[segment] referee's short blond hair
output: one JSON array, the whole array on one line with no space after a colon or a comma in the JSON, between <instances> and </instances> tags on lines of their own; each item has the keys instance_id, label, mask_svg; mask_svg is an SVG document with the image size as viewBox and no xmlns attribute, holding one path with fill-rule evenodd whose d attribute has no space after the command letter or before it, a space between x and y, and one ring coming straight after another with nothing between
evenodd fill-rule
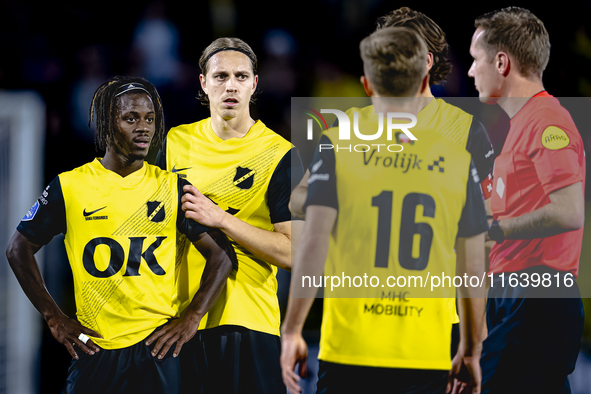
<instances>
[{"instance_id":1,"label":"referee's short blond hair","mask_svg":"<svg viewBox=\"0 0 591 394\"><path fill-rule=\"evenodd\" d=\"M490 61L500 51L508 53L516 60L518 71L525 76L534 74L541 78L549 60L550 52L550 46L549 35L542 21L529 10L518 7L508 7L499 10L493 11L476 18L474 27L483 29L482 42Z\"/></svg>"}]
</instances>

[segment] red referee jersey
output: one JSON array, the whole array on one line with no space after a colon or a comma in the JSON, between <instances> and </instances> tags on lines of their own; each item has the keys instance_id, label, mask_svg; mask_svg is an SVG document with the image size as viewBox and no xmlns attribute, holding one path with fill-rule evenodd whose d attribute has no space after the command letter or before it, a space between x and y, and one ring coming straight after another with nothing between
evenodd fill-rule
<instances>
[{"instance_id":1,"label":"red referee jersey","mask_svg":"<svg viewBox=\"0 0 591 394\"><path fill-rule=\"evenodd\" d=\"M559 100L544 91L532 97L511 120L511 126L501 153L495 160L491 205L494 218L500 220L520 216L536 210L549 203L549 193L581 181L584 192L586 165L582 139L568 111L560 105ZM576 231L571 231L550 237L525 240L506 240L500 244L495 244L490 255L490 271L495 273L512 272L539 265L545 265L560 271L568 271L578 276L579 261L582 244L583 228Z\"/></svg>"}]
</instances>

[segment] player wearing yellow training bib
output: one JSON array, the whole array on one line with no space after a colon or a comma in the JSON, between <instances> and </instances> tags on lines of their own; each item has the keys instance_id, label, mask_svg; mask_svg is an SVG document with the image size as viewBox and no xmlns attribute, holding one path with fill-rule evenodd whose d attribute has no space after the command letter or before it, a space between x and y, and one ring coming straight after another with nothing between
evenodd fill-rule
<instances>
[{"instance_id":1,"label":"player wearing yellow training bib","mask_svg":"<svg viewBox=\"0 0 591 394\"><path fill-rule=\"evenodd\" d=\"M290 220L289 212L281 211L274 193L280 171L289 171L291 164L291 144L257 120L244 138L223 140L216 135L211 126L211 117L199 122L172 128L168 133L165 144L167 169L181 174L223 210L255 227L273 232L273 222ZM239 262L239 268L231 277L220 298L202 321L200 329L213 328L222 325L234 325L278 336L280 319L277 296L276 267L250 252L245 247L233 242ZM188 280L188 286L181 287L180 296L184 307L198 287L201 275L200 270L205 262L202 256L193 249L187 248L182 268L190 266L190 272L180 275Z\"/></svg>"},{"instance_id":2,"label":"player wearing yellow training bib","mask_svg":"<svg viewBox=\"0 0 591 394\"><path fill-rule=\"evenodd\" d=\"M104 156L55 178L20 223L7 251L11 266L28 297L45 318L54 337L65 346L73 357L63 391L69 393L178 393L180 376L179 353L183 344L195 334L200 320L222 289L236 256L225 236L186 217L182 209L183 186L190 185L186 180L143 162L152 141L163 137L162 109L157 91L150 83L140 78L115 77L98 88L91 108L97 120L97 144L107 151ZM45 289L33 254L60 232L64 234L66 250L73 275L76 306L76 321L64 315ZM177 231L185 235L206 258L204 279L198 293L179 317L175 266Z\"/></svg>"},{"instance_id":3,"label":"player wearing yellow training bib","mask_svg":"<svg viewBox=\"0 0 591 394\"><path fill-rule=\"evenodd\" d=\"M488 229L478 176L464 142L454 143L448 134L465 134L466 123L448 115L450 110L433 99L419 97L424 86L426 47L418 35L408 28L385 28L374 33L362 41L360 48L364 64L364 86L376 109L374 115L368 108L349 112L361 112L358 128L365 135L375 134L379 127L379 117L391 112L407 113L416 118L416 123L406 143L387 134L384 120L380 139L369 141L356 137L341 141L339 128L332 128L322 135L316 149L308 184L306 222L295 257L290 299L282 334L283 342L282 365L284 380L291 391L298 392L297 377L293 372L295 363L304 359L307 348L301 336L301 329L311 303L311 291L302 282L302 276L322 274L326 276L377 277L383 285L389 276L420 276L425 278L430 274L456 275L456 255L454 251L457 238L476 239L472 243L480 252L483 264L483 233ZM410 286L405 289L367 286L359 292L344 289L324 299L318 392L378 392L389 386L401 393L444 393L448 382L448 370L452 368L450 345L454 300L447 298L412 298L419 291ZM462 300L462 314L470 309L463 319L464 333L470 333L470 340L464 337L451 377L456 376L465 356L477 352L482 316L474 317L484 306L469 300ZM384 75L398 74L398 80L388 83ZM389 96L409 97L392 101ZM342 149L343 144L357 149Z\"/></svg>"},{"instance_id":4,"label":"player wearing yellow training bib","mask_svg":"<svg viewBox=\"0 0 591 394\"><path fill-rule=\"evenodd\" d=\"M275 393L285 392L279 368L280 345L279 332L280 318L276 276L278 267L289 270L291 266L291 215L288 208L292 171L302 174L301 163L294 168L291 162L298 163L299 157L289 142L250 116L249 103L257 85L256 56L247 44L236 38L219 38L206 48L200 58L202 101L210 107L211 117L198 122L171 128L159 158L159 165L186 178L195 186L187 196L187 215L203 224L220 229L231 239L238 259L238 268L230 277L223 292L200 326L199 335L190 343L194 356L184 361L182 377L183 392L192 393L198 388L207 393L234 393L238 392ZM183 306L199 286L203 258L186 247L180 267L179 296Z\"/></svg>"}]
</instances>

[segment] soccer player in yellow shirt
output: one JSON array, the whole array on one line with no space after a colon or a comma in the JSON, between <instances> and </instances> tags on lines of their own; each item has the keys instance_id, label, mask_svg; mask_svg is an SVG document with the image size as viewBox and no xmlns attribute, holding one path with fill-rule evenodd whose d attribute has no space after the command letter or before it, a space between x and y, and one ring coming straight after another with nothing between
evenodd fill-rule
<instances>
[{"instance_id":1,"label":"soccer player in yellow shirt","mask_svg":"<svg viewBox=\"0 0 591 394\"><path fill-rule=\"evenodd\" d=\"M405 7L400 7L381 17L377 21L376 30L389 27L407 27L417 32L427 45L428 51L426 62L429 77L425 80L429 87L423 90L422 96L428 98L434 98L432 87L444 83L451 70L451 65L448 59L449 45L446 40L446 36L443 30L430 18L421 12ZM467 149L471 154L481 182L481 188L486 201L491 197L491 179L494 157L494 150L484 126L470 115L459 110L455 115L465 118L469 118L464 131L456 137L462 140ZM307 181L310 174L309 168L302 180L296 187L291 195L290 208L293 215L300 218L305 216L303 209L307 191ZM436 99L440 104L449 105L441 99ZM364 109L373 112L373 106L369 106Z\"/></svg>"},{"instance_id":2,"label":"soccer player in yellow shirt","mask_svg":"<svg viewBox=\"0 0 591 394\"><path fill-rule=\"evenodd\" d=\"M374 130L378 127L378 115L392 112L413 114L418 120L412 130L417 139L413 144L401 144L404 150L377 149L388 144L385 135L374 141L371 148L363 153L325 149L338 143L339 128L331 128L322 135L315 153L308 189L306 219L294 261L289 303L282 331L282 351L281 362L284 381L291 392L300 392L295 364L305 365L307 346L302 337L302 328L316 289L304 284L302 277L323 275L374 276L386 283L385 275L421 275L444 272L452 277L458 271L472 276L484 273L484 233L488 228L479 179L470 154L455 137L464 132L464 125L449 114L459 110L423 96L427 78L427 47L418 34L409 28L389 27L377 31L362 41L360 46L364 67L363 85L375 108L373 116L359 109L359 130ZM451 326L455 300L443 297L415 298L415 289L393 298L384 298L381 288L372 292L369 288L360 294L374 298L345 298L347 293L337 293L341 297L325 298L319 356L320 362L318 392L377 392L389 387L401 393L444 393L446 388L463 389L476 394L480 389L480 372L479 363L484 305L483 298L463 298L459 301L462 333L459 349L452 363L450 355Z\"/></svg>"},{"instance_id":3,"label":"soccer player in yellow shirt","mask_svg":"<svg viewBox=\"0 0 591 394\"><path fill-rule=\"evenodd\" d=\"M63 390L64 393L178 393L180 377L179 353L184 343L194 336L200 321L221 291L236 259L233 250L225 235L185 217L181 200L186 181L144 161L151 145L162 140L164 133L164 121L161 100L154 86L142 78L116 77L98 87L91 105L91 119L96 118L97 128L96 135L97 147L106 151L104 156L55 178L23 218L9 244L7 252L8 260L23 290L45 319L55 339L64 345L73 358ZM56 235L65 233L65 245L73 275L77 314L76 319L65 316L46 289L34 255ZM176 297L176 257L177 231L185 235L207 260L201 287L179 319Z\"/></svg>"},{"instance_id":4,"label":"soccer player in yellow shirt","mask_svg":"<svg viewBox=\"0 0 591 394\"><path fill-rule=\"evenodd\" d=\"M495 152L483 124L469 114L439 98L435 98L432 90L434 86L443 84L451 70L451 65L448 58L449 48L445 34L441 27L425 14L407 7L401 7L390 12L377 19L376 31L388 27L406 27L415 31L424 41L427 46L428 52L426 66L428 73L425 83L429 87L422 91L421 96L432 99L429 107L437 106L444 109L443 113L450 117L457 117L462 126L454 132L453 139L463 144L471 155L481 183L480 187L487 204L490 200L492 185L492 172ZM311 164L303 177L292 193L290 201L290 208L293 215L299 218L305 218L304 204L307 196L308 179L311 172ZM456 313L452 327L452 356L457 350L459 335L459 319ZM374 115L375 111L373 105L357 110L361 117ZM491 245L487 245L489 251ZM347 115L351 115L349 110Z\"/></svg>"},{"instance_id":5,"label":"soccer player in yellow shirt","mask_svg":"<svg viewBox=\"0 0 591 394\"><path fill-rule=\"evenodd\" d=\"M190 344L194 352L194 359L186 361L187 371L183 371L183 385L190 392L197 386L204 387L205 392L224 393L246 392L267 393L285 392L279 365L280 347L280 312L278 303L276 274L279 267L290 271L292 222L288 206L292 177L302 173L301 165L296 165L299 156L289 142L271 130L262 121L251 118L249 105L258 83L256 56L248 44L237 38L220 38L211 43L203 52L199 62L202 72L200 76L202 102L209 106L211 117L197 122L172 128L169 132L159 158L159 166L186 177L194 186L186 188L187 215L201 223L221 230L233 241L239 263L237 271L230 276L224 291L201 324L199 334ZM180 292L188 300L198 287L201 274L199 268L204 259L189 249L183 257L188 268L188 282Z\"/></svg>"}]
</instances>

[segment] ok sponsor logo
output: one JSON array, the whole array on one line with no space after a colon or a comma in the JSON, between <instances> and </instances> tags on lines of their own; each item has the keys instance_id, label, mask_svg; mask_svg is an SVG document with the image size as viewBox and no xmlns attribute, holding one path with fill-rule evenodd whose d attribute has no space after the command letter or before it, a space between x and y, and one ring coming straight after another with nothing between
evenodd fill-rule
<instances>
[{"instance_id":1,"label":"ok sponsor logo","mask_svg":"<svg viewBox=\"0 0 591 394\"><path fill-rule=\"evenodd\" d=\"M93 239L86 244L83 253L83 265L86 271L91 275L98 278L108 278L120 272L123 267L126 256L122 245L114 239L107 237L99 237ZM123 276L140 276L140 267L145 260L147 267L153 274L161 276L166 274L165 270L159 265L154 252L160 247L162 243L167 237L163 236L159 236L144 250L143 246L146 237L129 237L130 245L127 255L127 261L126 270ZM108 266L102 270L98 269L95 259L96 250L100 247L102 248L107 247L110 249L110 258Z\"/></svg>"}]
</instances>

